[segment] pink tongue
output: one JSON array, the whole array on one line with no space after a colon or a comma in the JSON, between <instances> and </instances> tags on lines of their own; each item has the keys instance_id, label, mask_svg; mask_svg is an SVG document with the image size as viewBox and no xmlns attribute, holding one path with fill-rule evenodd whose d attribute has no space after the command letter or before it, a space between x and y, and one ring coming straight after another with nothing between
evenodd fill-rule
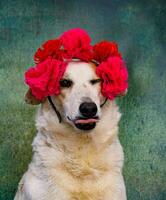
<instances>
[{"instance_id":1,"label":"pink tongue","mask_svg":"<svg viewBox=\"0 0 166 200\"><path fill-rule=\"evenodd\" d=\"M84 124L96 122L98 121L95 119L79 119L81 120L76 120L75 123L78 124L79 123Z\"/></svg>"}]
</instances>

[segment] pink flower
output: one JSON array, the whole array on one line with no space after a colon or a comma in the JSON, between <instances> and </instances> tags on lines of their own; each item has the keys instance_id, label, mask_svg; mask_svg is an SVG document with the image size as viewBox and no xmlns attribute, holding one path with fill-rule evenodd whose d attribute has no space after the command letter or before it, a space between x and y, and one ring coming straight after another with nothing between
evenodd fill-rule
<instances>
[{"instance_id":1,"label":"pink flower","mask_svg":"<svg viewBox=\"0 0 166 200\"><path fill-rule=\"evenodd\" d=\"M121 57L121 55L118 51L118 46L115 42L103 41L101 42L100 42L93 46L94 56L94 60L95 60L101 63L101 62L105 61L111 56L116 56Z\"/></svg>"},{"instance_id":2,"label":"pink flower","mask_svg":"<svg viewBox=\"0 0 166 200\"><path fill-rule=\"evenodd\" d=\"M128 82L127 84L128 77L128 73L125 65L122 59L118 57L113 56L108 58L107 62L102 62L96 69L96 74L102 79L102 83L101 90L103 95L111 100L113 100L116 96L123 95L128 87Z\"/></svg>"},{"instance_id":3,"label":"pink flower","mask_svg":"<svg viewBox=\"0 0 166 200\"><path fill-rule=\"evenodd\" d=\"M96 68L96 72L98 76L100 76L103 81L102 84L102 94L108 98L112 100L117 96L125 94L125 92L128 86L127 79L128 79L128 75L126 67L118 50L118 46L115 42L103 41L97 44L92 47L90 38L86 31L79 28L75 28L65 32L57 39L49 40L43 44L41 48L38 49L34 56L34 59L37 64L34 68L30 68L25 74L25 81L29 86L33 94L37 99L41 100L46 97L53 94L58 95L60 92L59 80L61 79L65 71L67 64L65 61L66 59L69 61L74 58L79 59L83 61L90 62L95 60L100 64Z\"/></svg>"},{"instance_id":4,"label":"pink flower","mask_svg":"<svg viewBox=\"0 0 166 200\"><path fill-rule=\"evenodd\" d=\"M44 61L38 64L34 67L29 69L25 72L25 81L29 86L31 90L33 95L39 100L41 100L46 97L50 95L57 95L60 93L60 89L59 82L65 71L66 67L66 63L63 62L49 57Z\"/></svg>"},{"instance_id":5,"label":"pink flower","mask_svg":"<svg viewBox=\"0 0 166 200\"><path fill-rule=\"evenodd\" d=\"M67 53L67 58L72 59L72 58L76 58L80 59L84 61L89 61L91 60L93 55L92 51L92 47L90 44L91 40L88 34L84 30L79 28L75 28L68 31L64 32L60 38L63 47L65 52Z\"/></svg>"},{"instance_id":6,"label":"pink flower","mask_svg":"<svg viewBox=\"0 0 166 200\"><path fill-rule=\"evenodd\" d=\"M61 41L58 39L54 39L56 40L50 40L46 41L43 45L42 43L42 47L38 49L34 56L34 59L35 63L39 63L45 60L50 56L53 58L62 60L64 52L63 51L61 48Z\"/></svg>"}]
</instances>

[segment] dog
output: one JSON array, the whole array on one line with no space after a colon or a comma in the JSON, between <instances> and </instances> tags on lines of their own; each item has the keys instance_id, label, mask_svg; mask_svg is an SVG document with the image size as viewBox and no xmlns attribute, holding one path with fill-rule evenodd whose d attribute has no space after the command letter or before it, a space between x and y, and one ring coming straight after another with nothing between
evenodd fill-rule
<instances>
[{"instance_id":1,"label":"dog","mask_svg":"<svg viewBox=\"0 0 166 200\"><path fill-rule=\"evenodd\" d=\"M101 92L101 79L95 72L95 64L92 62L76 61L69 61L65 73L60 81L61 93L50 97L51 102L46 98L40 102L29 89L26 95L26 102L32 104L40 104L36 117L36 122L37 134L33 141L33 157L28 169L23 176L19 184L17 193L14 200L126 200L126 191L122 171L124 157L122 147L118 138L118 125L121 115L117 106L115 100L107 101ZM58 118L57 111L60 115ZM62 119L60 123L59 117Z\"/></svg>"}]
</instances>

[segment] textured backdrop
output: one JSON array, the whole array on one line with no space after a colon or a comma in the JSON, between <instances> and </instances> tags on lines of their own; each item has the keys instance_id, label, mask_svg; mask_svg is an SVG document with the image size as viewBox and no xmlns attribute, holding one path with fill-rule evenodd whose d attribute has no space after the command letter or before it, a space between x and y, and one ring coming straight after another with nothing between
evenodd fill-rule
<instances>
[{"instance_id":1,"label":"textured backdrop","mask_svg":"<svg viewBox=\"0 0 166 200\"><path fill-rule=\"evenodd\" d=\"M33 64L33 54L43 41L48 39L57 37L62 32L70 28L79 27L85 28L90 34L94 42L104 39L117 41L127 63L129 71L129 94L118 102L123 115L120 125L120 138L124 148L125 158L124 174L127 190L128 200L162 200L166 199L166 184L164 180L166 176L166 144L165 140L166 128L166 52L166 5L165 1L155 0L110 0L106 1L52 0L19 0L1 0L0 3L0 200L12 200L17 187L18 182L23 173L26 169L31 158L31 144L35 131L34 122L35 108L25 104L23 99L26 89L27 89L23 82L23 74L26 69Z\"/></svg>"}]
</instances>

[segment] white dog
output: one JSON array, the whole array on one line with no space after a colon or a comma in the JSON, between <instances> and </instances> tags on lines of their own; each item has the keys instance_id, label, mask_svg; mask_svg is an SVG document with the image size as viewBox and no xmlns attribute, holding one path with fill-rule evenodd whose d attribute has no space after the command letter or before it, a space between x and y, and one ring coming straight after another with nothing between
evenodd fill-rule
<instances>
[{"instance_id":1,"label":"white dog","mask_svg":"<svg viewBox=\"0 0 166 200\"><path fill-rule=\"evenodd\" d=\"M17 193L14 200L126 200L126 194L124 182L122 174L123 158L123 151L118 138L118 124L121 115L118 110L115 101L105 101L105 97L101 96L100 79L96 74L94 64L90 62L88 63L80 61L70 61L68 65L62 80L60 81L61 89L60 95L56 96L51 96L51 103L46 99L42 101L36 117L36 126L38 132L33 142L33 157L27 171L21 179ZM26 96L26 100L30 103L35 104L39 103L29 91ZM56 105L57 111L60 115L62 122L60 123L53 106Z\"/></svg>"}]
</instances>

